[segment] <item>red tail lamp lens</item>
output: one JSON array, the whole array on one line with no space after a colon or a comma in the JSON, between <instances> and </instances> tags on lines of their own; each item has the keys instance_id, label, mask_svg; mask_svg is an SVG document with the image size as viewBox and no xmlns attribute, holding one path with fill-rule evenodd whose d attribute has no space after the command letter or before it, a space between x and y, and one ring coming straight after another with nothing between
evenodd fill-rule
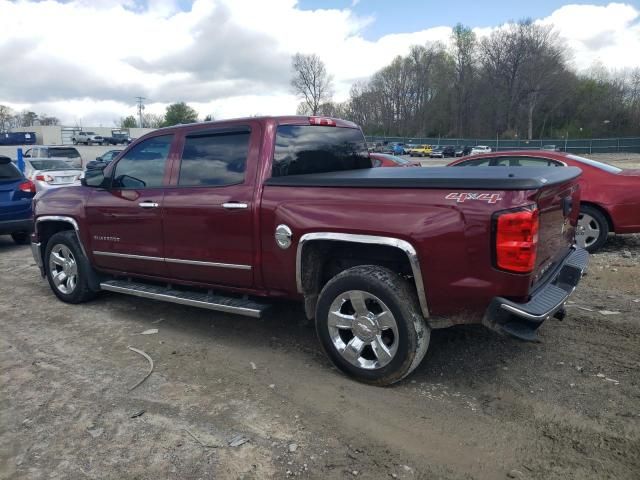
<instances>
[{"instance_id":1,"label":"red tail lamp lens","mask_svg":"<svg viewBox=\"0 0 640 480\"><path fill-rule=\"evenodd\" d=\"M533 271L536 262L539 222L539 214L538 209L501 213L497 219L496 246L496 259L498 268L508 271L520 273L528 273Z\"/></svg>"}]
</instances>

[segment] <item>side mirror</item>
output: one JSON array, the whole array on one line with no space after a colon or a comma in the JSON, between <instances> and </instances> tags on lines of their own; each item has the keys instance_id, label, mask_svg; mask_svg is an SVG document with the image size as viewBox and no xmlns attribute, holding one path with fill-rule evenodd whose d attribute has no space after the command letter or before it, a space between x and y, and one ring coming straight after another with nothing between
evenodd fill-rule
<instances>
[{"instance_id":1,"label":"side mirror","mask_svg":"<svg viewBox=\"0 0 640 480\"><path fill-rule=\"evenodd\" d=\"M98 188L101 187L105 187L105 179L104 170L105 166L96 166L96 168L87 169L84 176L81 180L81 185L89 187L94 187Z\"/></svg>"}]
</instances>

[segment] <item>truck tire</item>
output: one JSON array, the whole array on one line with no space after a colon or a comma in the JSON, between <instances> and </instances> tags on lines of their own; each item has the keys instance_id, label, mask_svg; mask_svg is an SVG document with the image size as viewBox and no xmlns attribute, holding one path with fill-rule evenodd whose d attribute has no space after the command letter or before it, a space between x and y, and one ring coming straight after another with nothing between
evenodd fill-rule
<instances>
[{"instance_id":1,"label":"truck tire","mask_svg":"<svg viewBox=\"0 0 640 480\"><path fill-rule=\"evenodd\" d=\"M74 145L78 145L78 141L76 139L72 139L73 146Z\"/></svg>"},{"instance_id":2,"label":"truck tire","mask_svg":"<svg viewBox=\"0 0 640 480\"><path fill-rule=\"evenodd\" d=\"M55 234L50 238L47 244L44 260L47 278L51 288L56 296L64 302L75 304L86 302L94 297L95 293L89 286L89 280L92 270L88 260L83 254L75 232L71 231L63 231Z\"/></svg>"},{"instance_id":3,"label":"truck tire","mask_svg":"<svg viewBox=\"0 0 640 480\"><path fill-rule=\"evenodd\" d=\"M576 233L576 242L580 248L585 248L588 252L592 253L600 249L606 243L609 231L609 225L605 216L596 208L586 205L581 205L580 208Z\"/></svg>"},{"instance_id":4,"label":"truck tire","mask_svg":"<svg viewBox=\"0 0 640 480\"><path fill-rule=\"evenodd\" d=\"M413 286L395 272L383 267L372 265L352 267L338 274L326 284L319 295L316 311L316 331L323 348L330 359L338 369L357 380L368 384L382 386L393 384L410 374L420 363L426 353L430 337L430 330L423 318Z\"/></svg>"}]
</instances>

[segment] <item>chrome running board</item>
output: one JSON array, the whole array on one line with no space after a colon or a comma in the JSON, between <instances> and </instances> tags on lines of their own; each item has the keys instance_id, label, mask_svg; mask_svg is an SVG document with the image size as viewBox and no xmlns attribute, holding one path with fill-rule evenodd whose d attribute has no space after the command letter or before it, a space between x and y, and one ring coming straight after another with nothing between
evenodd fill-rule
<instances>
[{"instance_id":1,"label":"chrome running board","mask_svg":"<svg viewBox=\"0 0 640 480\"><path fill-rule=\"evenodd\" d=\"M208 293L189 291L176 290L172 288L124 280L108 280L100 284L102 290L126 294L146 298L207 309L257 318L260 318L271 305L246 299L229 297Z\"/></svg>"}]
</instances>

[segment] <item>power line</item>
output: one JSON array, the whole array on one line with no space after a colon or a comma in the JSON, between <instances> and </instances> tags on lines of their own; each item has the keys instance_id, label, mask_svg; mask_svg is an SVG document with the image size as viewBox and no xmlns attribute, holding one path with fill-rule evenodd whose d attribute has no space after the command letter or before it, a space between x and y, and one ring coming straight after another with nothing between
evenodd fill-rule
<instances>
[{"instance_id":1,"label":"power line","mask_svg":"<svg viewBox=\"0 0 640 480\"><path fill-rule=\"evenodd\" d=\"M143 125L143 111L145 108L144 103L143 103L146 98L141 96L138 96L134 98L138 99L137 100L139 121L139 125L142 129Z\"/></svg>"}]
</instances>

